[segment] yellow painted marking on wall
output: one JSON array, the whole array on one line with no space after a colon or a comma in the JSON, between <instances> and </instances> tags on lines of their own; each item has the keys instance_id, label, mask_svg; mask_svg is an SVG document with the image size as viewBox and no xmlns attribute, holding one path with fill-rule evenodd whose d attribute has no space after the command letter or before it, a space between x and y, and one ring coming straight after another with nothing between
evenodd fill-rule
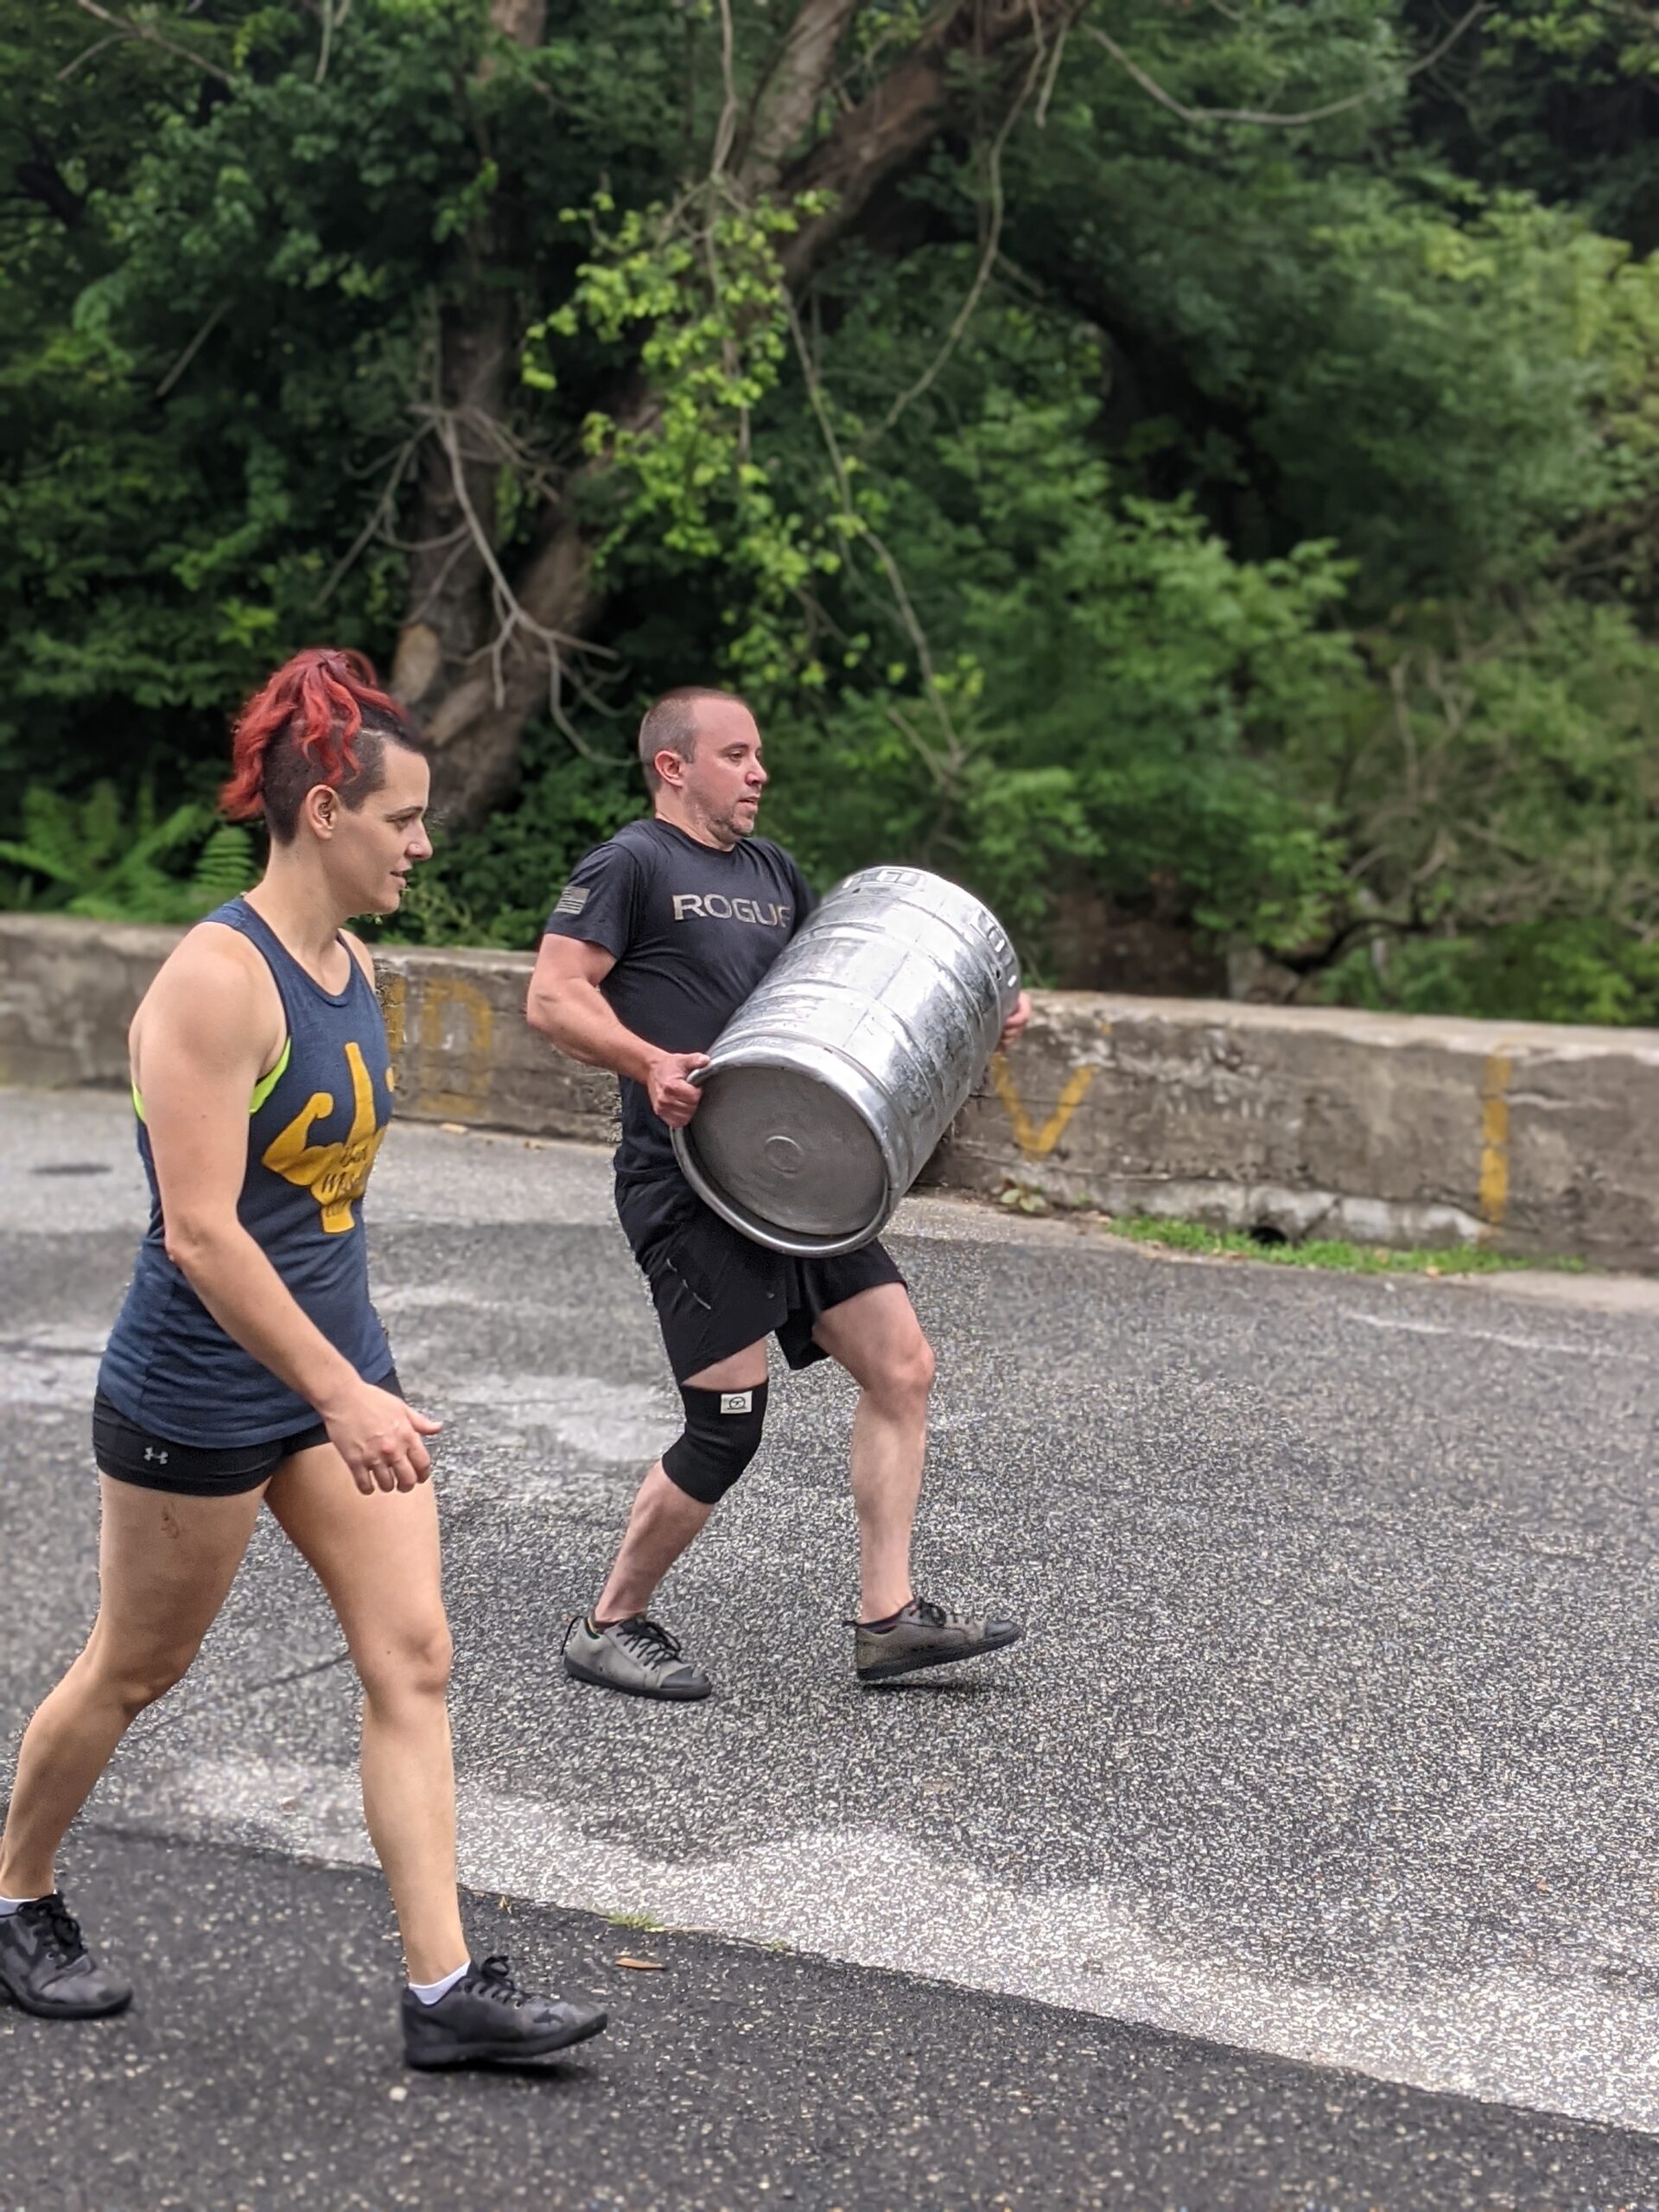
<instances>
[{"instance_id":1,"label":"yellow painted marking on wall","mask_svg":"<svg viewBox=\"0 0 1659 2212\"><path fill-rule=\"evenodd\" d=\"M401 1055L404 1047L407 1004L407 983L403 975L382 975L380 984L380 996L390 1052L395 1062Z\"/></svg>"},{"instance_id":2,"label":"yellow painted marking on wall","mask_svg":"<svg viewBox=\"0 0 1659 2212\"><path fill-rule=\"evenodd\" d=\"M1052 1114L1040 1129L1035 1128L1017 1088L1006 1056L1000 1052L994 1056L991 1067L993 1083L1008 1116L1016 1141L1023 1155L1033 1160L1046 1157L1057 1145L1094 1078L1096 1069L1089 1065L1075 1070L1062 1090Z\"/></svg>"},{"instance_id":3,"label":"yellow painted marking on wall","mask_svg":"<svg viewBox=\"0 0 1659 2212\"><path fill-rule=\"evenodd\" d=\"M459 976L436 976L426 984L416 1007L419 1063L416 1073L417 1103L415 1110L431 1118L467 1121L484 1111L488 1094L494 1014L486 996L478 986ZM453 1035L454 1027L464 1025L464 1036L459 1039Z\"/></svg>"},{"instance_id":4,"label":"yellow painted marking on wall","mask_svg":"<svg viewBox=\"0 0 1659 2212\"><path fill-rule=\"evenodd\" d=\"M1482 1146L1478 1192L1478 1212L1486 1230L1495 1232L1502 1228L1506 1215L1510 1190L1510 1108L1507 1094L1513 1071L1513 1057L1501 1049L1490 1054L1484 1065L1482 1088Z\"/></svg>"}]
</instances>

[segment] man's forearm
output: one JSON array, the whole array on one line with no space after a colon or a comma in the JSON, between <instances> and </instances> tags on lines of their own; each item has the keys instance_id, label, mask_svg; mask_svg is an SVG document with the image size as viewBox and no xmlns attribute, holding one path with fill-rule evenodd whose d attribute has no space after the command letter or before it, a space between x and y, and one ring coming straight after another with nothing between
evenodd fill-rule
<instances>
[{"instance_id":1,"label":"man's forearm","mask_svg":"<svg viewBox=\"0 0 1659 2212\"><path fill-rule=\"evenodd\" d=\"M660 1051L626 1028L596 988L588 983L570 983L555 995L545 992L532 994L526 1013L531 1025L570 1058L642 1084L647 1083L650 1063L660 1057Z\"/></svg>"}]
</instances>

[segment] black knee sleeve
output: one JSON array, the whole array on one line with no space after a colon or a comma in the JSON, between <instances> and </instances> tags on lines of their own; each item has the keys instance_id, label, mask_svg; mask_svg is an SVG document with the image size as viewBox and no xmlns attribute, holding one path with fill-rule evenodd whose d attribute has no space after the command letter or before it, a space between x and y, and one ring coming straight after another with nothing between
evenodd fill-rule
<instances>
[{"instance_id":1,"label":"black knee sleeve","mask_svg":"<svg viewBox=\"0 0 1659 2212\"><path fill-rule=\"evenodd\" d=\"M734 1392L683 1386L680 1390L687 1417L684 1432L664 1455L663 1467L671 1481L690 1497L709 1506L715 1505L746 1469L760 1446L769 1387L765 1381L749 1389Z\"/></svg>"}]
</instances>

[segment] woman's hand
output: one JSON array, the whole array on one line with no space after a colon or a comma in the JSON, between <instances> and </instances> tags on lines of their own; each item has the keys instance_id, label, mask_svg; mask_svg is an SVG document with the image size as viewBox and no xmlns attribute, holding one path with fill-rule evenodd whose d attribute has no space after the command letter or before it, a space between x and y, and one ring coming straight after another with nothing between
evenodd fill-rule
<instances>
[{"instance_id":1,"label":"woman's hand","mask_svg":"<svg viewBox=\"0 0 1659 2212\"><path fill-rule=\"evenodd\" d=\"M410 1491L429 1477L432 1461L422 1439L439 1433L442 1425L410 1408L393 1392L358 1381L326 1408L319 1408L331 1441L345 1460L359 1491L367 1497L375 1491Z\"/></svg>"}]
</instances>

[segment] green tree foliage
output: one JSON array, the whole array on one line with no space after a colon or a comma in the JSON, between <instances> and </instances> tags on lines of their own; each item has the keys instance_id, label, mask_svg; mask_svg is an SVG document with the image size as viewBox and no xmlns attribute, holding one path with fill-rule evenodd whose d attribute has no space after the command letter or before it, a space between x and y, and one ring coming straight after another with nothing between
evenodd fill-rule
<instances>
[{"instance_id":1,"label":"green tree foliage","mask_svg":"<svg viewBox=\"0 0 1659 2212\"><path fill-rule=\"evenodd\" d=\"M1202 947L1255 946L1286 995L1554 1019L1659 1020L1652 711L1659 636L1658 38L1635 0L1238 0L1226 7L1128 0L918 10L833 0L111 0L99 10L0 0L6 177L0 236L0 897L183 918L248 860L207 828L230 710L278 658L325 635L367 648L439 731L440 852L391 929L423 938L528 944L570 859L642 804L629 742L641 701L677 681L737 682L763 714L774 779L767 819L822 880L877 857L914 855L980 887L1017 931L1033 971L1159 988L1163 974L1104 967L1056 925L1062 911L1157 921Z\"/></svg>"}]
</instances>

